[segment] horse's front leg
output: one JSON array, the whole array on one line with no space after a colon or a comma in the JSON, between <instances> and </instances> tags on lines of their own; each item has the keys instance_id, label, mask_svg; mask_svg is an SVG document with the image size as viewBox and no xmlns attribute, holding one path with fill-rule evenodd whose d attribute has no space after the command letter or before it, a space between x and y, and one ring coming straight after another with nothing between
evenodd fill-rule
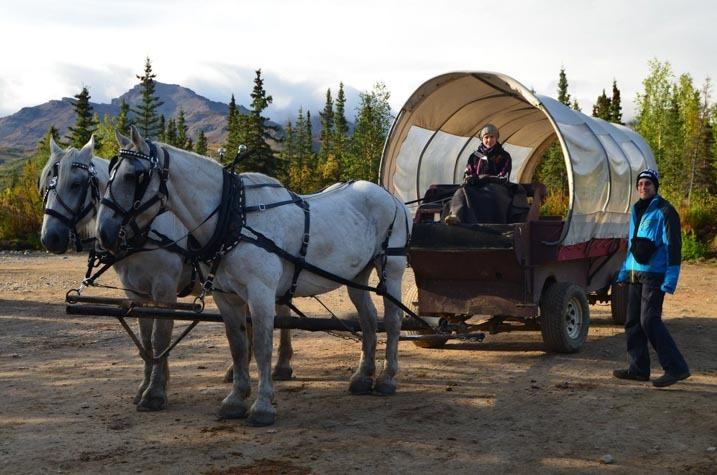
<instances>
[{"instance_id":1,"label":"horse's front leg","mask_svg":"<svg viewBox=\"0 0 717 475\"><path fill-rule=\"evenodd\" d=\"M253 349L259 377L257 392L257 397L249 412L248 423L255 426L264 426L274 424L276 417L276 410L273 405L274 399L274 392L271 371L275 305L274 306L275 291L260 283L247 287L249 308L252 316L253 336Z\"/></svg>"},{"instance_id":2,"label":"horse's front leg","mask_svg":"<svg viewBox=\"0 0 717 475\"><path fill-rule=\"evenodd\" d=\"M232 389L229 395L222 401L219 411L219 417L230 419L247 417L247 405L246 400L251 392L249 372L249 346L247 337L246 304L240 297L231 294L216 292L213 296L225 323L225 330L229 345L232 358Z\"/></svg>"},{"instance_id":3,"label":"horse's front leg","mask_svg":"<svg viewBox=\"0 0 717 475\"><path fill-rule=\"evenodd\" d=\"M395 377L398 371L398 346L400 335L402 315L401 309L391 302L387 297L383 298L385 311L384 316L384 321L387 338L384 369L376 381L374 389L378 394L387 395L394 395L397 385ZM386 290L388 294L396 298L401 298L401 287L403 272L406 265L404 259L396 258L390 258L387 263L385 271L386 279Z\"/></svg>"},{"instance_id":4,"label":"horse's front leg","mask_svg":"<svg viewBox=\"0 0 717 475\"><path fill-rule=\"evenodd\" d=\"M353 395L370 394L373 386L373 380L375 373L375 355L377 340L376 336L377 326L376 309L367 291L348 287L348 295L358 311L360 324L362 332L362 353L358 368L352 376L350 380L349 390ZM354 282L366 286L371 270L370 266L355 277Z\"/></svg>"},{"instance_id":5,"label":"horse's front leg","mask_svg":"<svg viewBox=\"0 0 717 475\"><path fill-rule=\"evenodd\" d=\"M273 371L272 376L274 380L292 380L293 370L291 364L291 359L293 355L293 351L291 339L291 331L288 329L280 329L280 342L278 352L278 359ZM283 305L276 306L276 312L277 316L288 317L290 316L290 309Z\"/></svg>"},{"instance_id":6,"label":"horse's front leg","mask_svg":"<svg viewBox=\"0 0 717 475\"><path fill-rule=\"evenodd\" d=\"M137 405L140 403L143 394L149 385L152 371L152 363L146 357L151 357L152 353L152 335L153 321L149 319L138 319L138 325L140 341L142 345L145 354L143 356L143 378L133 399L133 404ZM137 301L139 297L135 293L127 292L128 299Z\"/></svg>"},{"instance_id":7,"label":"horse's front leg","mask_svg":"<svg viewBox=\"0 0 717 475\"><path fill-rule=\"evenodd\" d=\"M282 381L287 380L291 380L293 376L293 369L291 365L291 361L293 354L293 350L291 338L291 329L280 329L280 342L278 350L278 359L272 374L272 379ZM225 370L224 383L231 383L233 380L233 365L231 365ZM249 359L251 359L252 348L251 346L253 338L252 333L252 325L247 325L247 336L249 344ZM290 317L290 309L285 306L276 306L277 315Z\"/></svg>"},{"instance_id":8,"label":"horse's front leg","mask_svg":"<svg viewBox=\"0 0 717 475\"><path fill-rule=\"evenodd\" d=\"M167 393L166 393L169 376L168 355L152 362L149 383L142 394L136 410L143 411L156 411L166 409L168 402ZM170 345L173 328L173 320L156 319L147 321L151 326L151 345L145 348L149 356L155 358L161 354ZM153 300L166 304L172 304L176 302L176 281L172 278L159 276L153 280L152 295Z\"/></svg>"}]
</instances>

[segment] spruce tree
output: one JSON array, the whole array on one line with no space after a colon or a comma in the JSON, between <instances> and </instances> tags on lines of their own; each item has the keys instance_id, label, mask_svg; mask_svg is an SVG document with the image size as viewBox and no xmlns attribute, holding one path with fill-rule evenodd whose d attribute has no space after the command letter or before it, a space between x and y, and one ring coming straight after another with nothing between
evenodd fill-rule
<instances>
[{"instance_id":1,"label":"spruce tree","mask_svg":"<svg viewBox=\"0 0 717 475\"><path fill-rule=\"evenodd\" d=\"M267 142L270 137L266 124L267 118L262 115L265 109L272 103L273 99L271 95L267 95L263 85L263 80L261 76L261 69L256 71L253 89L251 95L251 109L245 118L244 122L244 131L246 135L246 145L252 153L243 162L239 163L239 169L243 171L254 171L273 176L276 171L276 159L271 148Z\"/></svg>"},{"instance_id":2,"label":"spruce tree","mask_svg":"<svg viewBox=\"0 0 717 475\"><path fill-rule=\"evenodd\" d=\"M603 88L602 94L597 98L596 103L593 107L592 116L600 118L605 120L610 121L612 117L611 112L611 100L607 96L605 91Z\"/></svg>"},{"instance_id":3,"label":"spruce tree","mask_svg":"<svg viewBox=\"0 0 717 475\"><path fill-rule=\"evenodd\" d=\"M165 140L167 144L177 147L179 147L178 143L177 130L177 126L174 118L170 118L167 124L165 134Z\"/></svg>"},{"instance_id":4,"label":"spruce tree","mask_svg":"<svg viewBox=\"0 0 717 475\"><path fill-rule=\"evenodd\" d=\"M377 83L370 92L361 93L360 98L361 102L356 120L356 126L351 141L351 155L345 173L350 174L345 178L362 179L377 182L379 164L386 138L392 119L389 101L390 94L383 83Z\"/></svg>"},{"instance_id":5,"label":"spruce tree","mask_svg":"<svg viewBox=\"0 0 717 475\"><path fill-rule=\"evenodd\" d=\"M236 103L235 96L232 94L228 109L226 130L227 132L226 141L224 145L225 152L224 159L224 163L229 163L234 159L237 153L239 145L241 145L240 116Z\"/></svg>"},{"instance_id":6,"label":"spruce tree","mask_svg":"<svg viewBox=\"0 0 717 475\"><path fill-rule=\"evenodd\" d=\"M207 140L205 134L203 130L201 130L198 137L196 145L195 152L201 155L206 156L208 151L208 145Z\"/></svg>"},{"instance_id":7,"label":"spruce tree","mask_svg":"<svg viewBox=\"0 0 717 475\"><path fill-rule=\"evenodd\" d=\"M71 146L80 149L87 143L92 135L97 131L99 123L98 119L93 114L92 107L89 101L91 97L87 87L83 87L80 93L74 96L76 100L72 102L73 107L76 115L75 125L68 128L69 133L67 137ZM99 148L100 144L96 143L96 147Z\"/></svg>"},{"instance_id":8,"label":"spruce tree","mask_svg":"<svg viewBox=\"0 0 717 475\"><path fill-rule=\"evenodd\" d=\"M570 95L568 92L568 82L566 76L564 67L561 66L559 75L558 88L558 101L569 107L571 103L570 100Z\"/></svg>"},{"instance_id":9,"label":"spruce tree","mask_svg":"<svg viewBox=\"0 0 717 475\"><path fill-rule=\"evenodd\" d=\"M160 131L158 135L158 140L166 143L167 137L167 131L166 120L164 114L160 115L160 125L159 127Z\"/></svg>"},{"instance_id":10,"label":"spruce tree","mask_svg":"<svg viewBox=\"0 0 717 475\"><path fill-rule=\"evenodd\" d=\"M349 147L348 122L345 115L346 100L345 96L343 83L341 81L339 88L335 104L334 121L334 133L333 146L334 154L338 167L337 173L333 180L339 180L345 178L343 172L348 166L347 162L349 155Z\"/></svg>"},{"instance_id":11,"label":"spruce tree","mask_svg":"<svg viewBox=\"0 0 717 475\"><path fill-rule=\"evenodd\" d=\"M155 93L156 84L154 80L156 76L152 71L151 60L147 57L145 63L144 74L135 76L140 80L141 88L141 101L137 107L131 110L136 115L135 124L145 139L153 139L159 137L161 132L160 127L160 119L156 111L163 103Z\"/></svg>"},{"instance_id":12,"label":"spruce tree","mask_svg":"<svg viewBox=\"0 0 717 475\"><path fill-rule=\"evenodd\" d=\"M129 116L130 111L130 107L128 103L123 99L121 99L120 106L120 110L116 120L116 127L119 132L126 136L128 136L130 132L130 126L134 123Z\"/></svg>"},{"instance_id":13,"label":"spruce tree","mask_svg":"<svg viewBox=\"0 0 717 475\"><path fill-rule=\"evenodd\" d=\"M621 96L620 91L617 87L616 80L614 80L612 87L612 97L610 101L610 121L615 123L622 124L622 117Z\"/></svg>"},{"instance_id":14,"label":"spruce tree","mask_svg":"<svg viewBox=\"0 0 717 475\"><path fill-rule=\"evenodd\" d=\"M554 214L562 215L567 211L568 197L568 184L566 168L564 162L564 158L560 144L556 140L547 150L543 155L536 169L534 176L534 180L545 185L548 193L548 200L553 206L549 213ZM568 82L566 76L564 67L561 67L559 75L558 88L557 92L559 101L570 108L570 96L568 92ZM575 106L574 110L579 110Z\"/></svg>"},{"instance_id":15,"label":"spruce tree","mask_svg":"<svg viewBox=\"0 0 717 475\"><path fill-rule=\"evenodd\" d=\"M321 129L319 141L319 164L322 165L328 160L329 155L333 153L333 138L335 134L334 129L334 117L333 102L331 94L331 89L329 88L326 93L326 99L324 109L320 113L320 117Z\"/></svg>"},{"instance_id":16,"label":"spruce tree","mask_svg":"<svg viewBox=\"0 0 717 475\"><path fill-rule=\"evenodd\" d=\"M189 150L188 144L191 140L188 135L188 127L186 123L185 114L181 108L176 122L176 145L177 147Z\"/></svg>"}]
</instances>

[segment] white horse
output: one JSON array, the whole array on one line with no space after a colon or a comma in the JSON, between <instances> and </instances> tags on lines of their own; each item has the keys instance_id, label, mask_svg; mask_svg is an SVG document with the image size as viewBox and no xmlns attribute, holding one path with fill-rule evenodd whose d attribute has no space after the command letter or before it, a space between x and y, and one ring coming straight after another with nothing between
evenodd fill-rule
<instances>
[{"instance_id":1,"label":"white horse","mask_svg":"<svg viewBox=\"0 0 717 475\"><path fill-rule=\"evenodd\" d=\"M41 194L45 195L45 213L42 226L41 240L46 249L57 254L64 253L68 249L70 230L88 238L94 237L96 225L96 214L99 198L105 191L109 176L108 161L93 155L94 139L90 140L82 149L69 148L64 150L51 140L51 155L40 176L39 185ZM191 268L182 255L147 244L149 251L130 255L112 265L125 289L134 289L126 291L128 298L138 301L152 300L170 304L176 302L178 293L191 284ZM133 401L141 412L166 409L167 401L166 387L169 377L167 356L153 363L145 360L143 380ZM149 357L160 355L170 344L173 320L160 320L138 319L140 339ZM152 229L177 242L180 247L186 248L187 229L170 213L162 213L152 223ZM278 361L274 371L274 379L290 379L293 371L291 364L292 349L289 330L282 330ZM276 309L284 315L288 315L288 309ZM98 194L93 196L92 186L96 186ZM226 373L231 377L231 366Z\"/></svg>"},{"instance_id":2,"label":"white horse","mask_svg":"<svg viewBox=\"0 0 717 475\"><path fill-rule=\"evenodd\" d=\"M384 278L386 292L400 298L402 276L407 263L404 256L385 256L385 241L391 247L405 247L411 226L407 208L383 188L364 180L303 198L310 204L310 235L306 262L356 284L365 285L374 267ZM269 425L275 422L274 393L270 372L275 300L286 293L292 283L295 265L277 255L246 241L240 241L222 258L214 283L222 292L215 293L215 300L222 312L232 307L242 308L246 301L252 317L254 349L259 375L257 398L247 413L247 399L250 388L244 314L237 312L224 319L235 370L232 392L221 402L220 417L233 418L247 417L251 425ZM104 197L125 209L148 202L154 194L190 229L201 244L205 245L213 236L218 220L215 212L221 200L222 167L214 161L164 144L157 144L157 157L150 158L151 148L133 127L131 139L119 136L120 149L126 150L114 171L114 178ZM385 366L374 384L377 314L368 291L350 287L347 292L358 311L363 336L361 360L356 371L351 377L349 389L353 394L366 394L373 390L381 394L394 394L396 386L397 355L402 313L398 307L384 297L387 338ZM242 236L257 237L249 228L269 237L279 248L297 257L304 239L305 213L299 206L288 204L247 214ZM241 174L246 190L246 206L257 208L293 198L276 180L257 173ZM103 204L98 215L98 235L103 245L112 252L119 252L122 216ZM340 284L305 270L299 276L295 296L310 296L336 289ZM140 224L149 220L160 210L160 203L155 203L136 217ZM139 182L146 189L143 196L135 197Z\"/></svg>"}]
</instances>

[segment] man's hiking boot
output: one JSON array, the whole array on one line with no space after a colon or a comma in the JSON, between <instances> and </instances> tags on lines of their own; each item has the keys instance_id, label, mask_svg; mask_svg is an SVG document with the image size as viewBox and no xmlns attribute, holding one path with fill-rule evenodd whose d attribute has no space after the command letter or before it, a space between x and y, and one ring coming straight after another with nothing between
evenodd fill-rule
<instances>
[{"instance_id":1,"label":"man's hiking boot","mask_svg":"<svg viewBox=\"0 0 717 475\"><path fill-rule=\"evenodd\" d=\"M639 381L649 381L649 376L638 375L630 372L629 369L618 369L613 371L613 376L619 379Z\"/></svg>"},{"instance_id":2,"label":"man's hiking boot","mask_svg":"<svg viewBox=\"0 0 717 475\"><path fill-rule=\"evenodd\" d=\"M674 374L666 373L653 381L653 386L658 387L666 387L676 383L677 382L689 378L691 375L689 371L678 374Z\"/></svg>"}]
</instances>

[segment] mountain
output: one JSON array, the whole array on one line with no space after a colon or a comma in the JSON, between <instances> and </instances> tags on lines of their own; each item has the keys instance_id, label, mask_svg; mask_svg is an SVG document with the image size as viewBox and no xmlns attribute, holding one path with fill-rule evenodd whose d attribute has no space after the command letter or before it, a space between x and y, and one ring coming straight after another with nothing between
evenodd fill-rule
<instances>
[{"instance_id":1,"label":"mountain","mask_svg":"<svg viewBox=\"0 0 717 475\"><path fill-rule=\"evenodd\" d=\"M63 98L32 107L26 107L14 114L0 118L0 155L11 156L28 153L34 150L37 143L53 124L58 130L63 138L67 133L68 127L74 124L75 116L72 104L74 98ZM184 110L189 136L195 140L202 129L205 133L209 144L214 145L221 143L225 136L226 116L228 112L228 105L220 102L212 101L182 86L157 82L155 93L164 104L158 108L158 114L163 114L166 119L178 116L180 109ZM122 98L133 107L141 101L140 85L137 85L117 98L112 99L110 104L91 103L93 111L102 119L106 113L113 117L118 114ZM242 106L238 106L240 113L247 113L248 109ZM280 129L279 125L269 121L269 125Z\"/></svg>"}]
</instances>

